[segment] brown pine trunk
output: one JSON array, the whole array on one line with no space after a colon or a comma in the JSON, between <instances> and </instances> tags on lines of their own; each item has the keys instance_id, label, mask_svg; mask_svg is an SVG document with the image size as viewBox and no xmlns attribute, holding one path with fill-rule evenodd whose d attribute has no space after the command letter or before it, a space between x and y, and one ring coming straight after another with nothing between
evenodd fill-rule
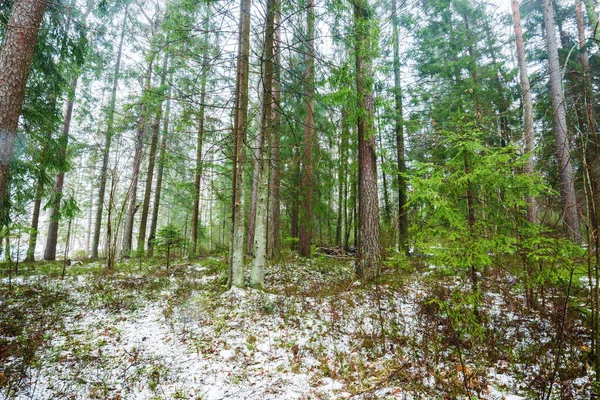
<instances>
[{"instance_id":1,"label":"brown pine trunk","mask_svg":"<svg viewBox=\"0 0 600 400\"><path fill-rule=\"evenodd\" d=\"M304 146L302 162L302 178L301 193L302 205L300 210L299 231L299 255L305 257L310 257L311 253L312 230L313 174L313 151L315 124L314 112L315 104L314 98L315 94L314 79L314 25L315 21L314 10L314 0L308 0L307 9L307 44L305 64L306 65L305 74L305 92L306 116L304 126Z\"/></svg>"},{"instance_id":2,"label":"brown pine trunk","mask_svg":"<svg viewBox=\"0 0 600 400\"><path fill-rule=\"evenodd\" d=\"M392 8L393 46L394 91L395 109L395 125L397 160L397 171L396 182L398 189L398 248L406 254L409 254L408 239L408 216L406 208L407 198L407 187L404 175L406 171L405 154L402 91L400 64L399 35L399 25L397 13L397 2L394 0Z\"/></svg>"},{"instance_id":3,"label":"brown pine trunk","mask_svg":"<svg viewBox=\"0 0 600 400\"><path fill-rule=\"evenodd\" d=\"M556 153L559 171L563 221L568 237L575 241L581 241L579 226L579 220L574 183L573 170L568 139L565 104L562 88L562 79L560 66L552 0L544 0L543 5L546 42L548 55L548 65L550 77L550 88L553 112L556 147Z\"/></svg>"},{"instance_id":4,"label":"brown pine trunk","mask_svg":"<svg viewBox=\"0 0 600 400\"><path fill-rule=\"evenodd\" d=\"M239 26L240 30L237 69L234 124L233 182L232 191L232 230L231 259L228 283L233 286L241 287L244 282L244 242L243 197L243 170L245 162L245 149L244 144L246 139L247 125L248 95L249 65L251 0L240 0L240 21Z\"/></svg>"},{"instance_id":5,"label":"brown pine trunk","mask_svg":"<svg viewBox=\"0 0 600 400\"><path fill-rule=\"evenodd\" d=\"M524 150L526 154L530 154L534 149L533 111L532 95L528 75L527 66L527 62L525 53L518 0L512 0L512 12L514 27L521 88L523 100L524 141ZM537 219L537 205L534 197L529 195L527 199L528 206L527 217L531 223L536 223ZM525 166L525 173L531 176L534 172L534 163L533 156L530 155Z\"/></svg>"},{"instance_id":6,"label":"brown pine trunk","mask_svg":"<svg viewBox=\"0 0 600 400\"><path fill-rule=\"evenodd\" d=\"M357 118L359 164L358 179L359 206L358 215L358 241L355 271L359 278L367 280L380 275L381 257L379 215L377 180L376 154L372 81L373 77L371 52L374 45L371 30L376 21L372 19L373 12L367 0L356 0L354 4L356 75L357 109L359 110Z\"/></svg>"},{"instance_id":7,"label":"brown pine trunk","mask_svg":"<svg viewBox=\"0 0 600 400\"><path fill-rule=\"evenodd\" d=\"M198 240L199 218L200 195L202 170L202 152L204 133L205 107L204 108L206 89L206 77L208 65L207 55L204 53L201 82L200 107L198 117L198 127L196 153L196 162L194 188L194 203L192 217L192 247L191 252L192 256L197 256Z\"/></svg>"},{"instance_id":8,"label":"brown pine trunk","mask_svg":"<svg viewBox=\"0 0 600 400\"><path fill-rule=\"evenodd\" d=\"M7 191L10 162L13 152L17 129L34 50L37 41L38 31L46 5L46 1L36 0L14 0L0 51L0 102L0 218L4 215L3 200Z\"/></svg>"},{"instance_id":9,"label":"brown pine trunk","mask_svg":"<svg viewBox=\"0 0 600 400\"><path fill-rule=\"evenodd\" d=\"M123 21L115 67L111 97L107 114L107 125L103 155L102 165L100 175L100 182L98 196L98 204L95 217L94 231L92 243L91 256L92 260L98 258L101 229L107 178L108 166L110 156L111 144L114 133L114 118L116 99L121 62L127 16L127 8L125 8L125 15Z\"/></svg>"}]
</instances>

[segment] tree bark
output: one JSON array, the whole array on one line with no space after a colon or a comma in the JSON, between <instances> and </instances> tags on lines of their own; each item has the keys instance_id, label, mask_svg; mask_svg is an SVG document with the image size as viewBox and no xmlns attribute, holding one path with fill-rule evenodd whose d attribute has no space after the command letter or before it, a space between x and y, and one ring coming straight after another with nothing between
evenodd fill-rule
<instances>
[{"instance_id":1,"label":"tree bark","mask_svg":"<svg viewBox=\"0 0 600 400\"><path fill-rule=\"evenodd\" d=\"M127 194L127 199L128 205L125 220L123 238L121 252L121 257L130 257L132 248L133 227L135 214L138 208L137 201L137 189L142 157L143 144L143 140L145 133L148 108L145 97L150 88L154 57L153 55L149 62L146 74L146 80L144 88L142 92L140 108L140 114L138 122L136 138L135 143L131 182Z\"/></svg>"},{"instance_id":2,"label":"tree bark","mask_svg":"<svg viewBox=\"0 0 600 400\"><path fill-rule=\"evenodd\" d=\"M58 236L58 232L60 217L60 209L63 192L65 169L64 165L60 167L59 171L56 175L52 204L53 204L50 216L50 224L47 237L46 246L43 259L47 261L56 259L56 251ZM66 164L68 140L73 110L75 94L78 82L78 76L71 80L69 89L68 98L65 107L63 126L60 141L60 159Z\"/></svg>"},{"instance_id":3,"label":"tree bark","mask_svg":"<svg viewBox=\"0 0 600 400\"><path fill-rule=\"evenodd\" d=\"M274 23L276 0L268 0L267 5L267 13L265 30L264 51L263 59L262 63L264 67L263 85L262 123L262 144L260 166L258 177L258 195L256 213L256 222L254 240L251 276L251 286L260 287L264 285L267 236L268 204L269 198L269 153L270 133L272 126L272 112L273 60Z\"/></svg>"},{"instance_id":4,"label":"tree bark","mask_svg":"<svg viewBox=\"0 0 600 400\"><path fill-rule=\"evenodd\" d=\"M240 27L237 69L234 126L233 182L232 193L232 232L231 259L228 282L232 286L241 287L244 282L244 242L243 197L243 169L245 161L245 145L247 126L248 92L249 66L251 0L240 0Z\"/></svg>"},{"instance_id":5,"label":"tree bark","mask_svg":"<svg viewBox=\"0 0 600 400\"><path fill-rule=\"evenodd\" d=\"M158 165L156 183L154 195L152 215L150 229L147 242L147 257L149 258L153 256L154 243L157 227L159 207L160 207L160 201L165 161L165 156L169 134L169 126L171 102L171 87L168 87L167 100L165 110L165 116L163 124L163 130L158 160Z\"/></svg>"},{"instance_id":6,"label":"tree bark","mask_svg":"<svg viewBox=\"0 0 600 400\"><path fill-rule=\"evenodd\" d=\"M548 56L548 65L550 77L550 88L553 112L556 147L556 153L559 171L563 221L568 237L577 242L581 240L578 211L574 183L573 170L569 148L565 106L562 85L562 79L560 66L552 0L544 0L543 5L544 21L546 33L546 41Z\"/></svg>"},{"instance_id":7,"label":"tree bark","mask_svg":"<svg viewBox=\"0 0 600 400\"><path fill-rule=\"evenodd\" d=\"M525 173L531 176L534 172L534 161L532 153L534 149L533 108L532 96L530 84L528 76L527 63L524 46L523 35L521 25L520 13L518 0L512 0L512 13L514 28L521 89L523 100L524 145L524 152L529 155L525 168ZM528 208L527 215L528 220L532 223L537 223L537 206L535 198L528 194L527 199Z\"/></svg>"},{"instance_id":8,"label":"tree bark","mask_svg":"<svg viewBox=\"0 0 600 400\"><path fill-rule=\"evenodd\" d=\"M138 237L137 250L137 254L140 258L144 256L144 247L146 240L146 232L148 216L150 208L150 203L152 191L152 183L154 176L154 170L156 163L156 154L158 143L161 119L162 119L162 109L164 97L161 97L156 105L156 113L155 120L152 127L152 134L149 154L148 159L148 164L145 189ZM163 60L162 71L160 86L161 93L164 89L168 64L168 56L166 53Z\"/></svg>"},{"instance_id":9,"label":"tree bark","mask_svg":"<svg viewBox=\"0 0 600 400\"><path fill-rule=\"evenodd\" d=\"M377 177L375 133L374 123L372 53L374 44L372 35L373 25L377 23L373 18L373 11L370 6L368 0L355 0L354 5L356 78L357 104L358 114L357 119L359 164L358 179L359 206L358 215L358 241L355 271L358 277L367 280L379 275L380 271L381 257Z\"/></svg>"},{"instance_id":10,"label":"tree bark","mask_svg":"<svg viewBox=\"0 0 600 400\"><path fill-rule=\"evenodd\" d=\"M107 114L107 125L103 155L102 165L100 175L100 182L98 196L98 203L95 218L95 222L91 253L91 259L98 259L101 229L107 178L108 167L112 138L114 134L114 117L116 101L116 96L120 72L122 52L125 34L127 15L127 8L125 8L125 15L123 20L113 79L113 83L109 107Z\"/></svg>"},{"instance_id":11,"label":"tree bark","mask_svg":"<svg viewBox=\"0 0 600 400\"><path fill-rule=\"evenodd\" d=\"M394 0L392 8L393 48L394 91L395 113L396 153L397 169L396 182L398 189L398 248L406 254L409 254L408 239L408 216L406 208L407 198L407 187L405 178L406 168L405 158L404 131L402 92L399 40L399 25L397 13L397 2Z\"/></svg>"},{"instance_id":12,"label":"tree bark","mask_svg":"<svg viewBox=\"0 0 600 400\"><path fill-rule=\"evenodd\" d=\"M336 246L342 246L343 244L344 231L343 228L344 217L346 210L346 195L345 190L347 178L347 148L348 134L347 113L343 110L341 113L341 134L339 148L338 175L338 211L336 231Z\"/></svg>"},{"instance_id":13,"label":"tree bark","mask_svg":"<svg viewBox=\"0 0 600 400\"><path fill-rule=\"evenodd\" d=\"M198 117L198 128L196 150L196 161L194 187L194 201L192 217L192 240L191 256L197 256L198 241L199 219L200 196L202 169L202 151L204 135L205 105L207 77L208 71L208 30L205 26L205 33L204 38L206 49L205 47L202 63L200 102Z\"/></svg>"},{"instance_id":14,"label":"tree bark","mask_svg":"<svg viewBox=\"0 0 600 400\"><path fill-rule=\"evenodd\" d=\"M7 191L10 162L14 148L17 129L34 50L37 41L38 31L47 2L39 0L14 0L8 23L0 51L0 219L4 215L3 200Z\"/></svg>"},{"instance_id":15,"label":"tree bark","mask_svg":"<svg viewBox=\"0 0 600 400\"><path fill-rule=\"evenodd\" d=\"M306 106L306 114L304 126L304 146L302 162L302 176L301 195L302 203L300 211L299 228L299 243L298 245L299 255L303 257L310 257L311 253L312 230L313 182L313 151L315 126L314 107L315 109L314 58L315 52L314 45L315 27L314 0L308 0L307 9L307 43L305 63L305 92L304 99Z\"/></svg>"},{"instance_id":16,"label":"tree bark","mask_svg":"<svg viewBox=\"0 0 600 400\"><path fill-rule=\"evenodd\" d=\"M281 160L280 137L280 125L281 115L279 111L280 93L281 90L279 69L280 59L279 53L280 49L280 31L279 27L280 15L279 10L280 2L276 1L274 21L273 57L274 57L272 92L272 110L271 145L271 165L272 174L271 178L270 213L269 242L267 246L269 257L274 258L279 257L281 249L280 218L281 197L280 193L281 179Z\"/></svg>"}]
</instances>

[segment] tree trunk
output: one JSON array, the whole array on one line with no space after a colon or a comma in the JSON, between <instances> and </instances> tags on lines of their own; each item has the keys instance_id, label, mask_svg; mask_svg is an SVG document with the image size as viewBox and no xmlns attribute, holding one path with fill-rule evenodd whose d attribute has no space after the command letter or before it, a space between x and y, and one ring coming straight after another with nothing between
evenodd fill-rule
<instances>
[{"instance_id":1,"label":"tree trunk","mask_svg":"<svg viewBox=\"0 0 600 400\"><path fill-rule=\"evenodd\" d=\"M50 216L50 223L44 256L44 260L48 261L56 259L56 251L58 236L58 232L60 217L60 209L63 192L63 188L66 165L62 165L56 175L53 197L53 204ZM60 160L66 164L68 140L73 110L75 94L78 82L78 77L71 79L69 90L68 99L65 105L65 109L62 132L60 139Z\"/></svg>"},{"instance_id":2,"label":"tree trunk","mask_svg":"<svg viewBox=\"0 0 600 400\"><path fill-rule=\"evenodd\" d=\"M39 175L37 181L32 219L30 236L27 253L25 261L27 262L31 262L35 261L35 250L37 241L39 220L42 199L43 193L43 177L42 175L46 172L40 172L40 176ZM44 152L45 148L42 151Z\"/></svg>"},{"instance_id":3,"label":"tree trunk","mask_svg":"<svg viewBox=\"0 0 600 400\"><path fill-rule=\"evenodd\" d=\"M199 219L200 194L202 170L202 151L204 134L205 106L206 88L208 69L208 48L205 48L202 63L201 89L200 98L200 106L198 114L198 127L196 153L195 182L194 180L194 203L192 217L192 240L191 256L197 256L198 241ZM208 46L208 30L206 30L204 35L205 45Z\"/></svg>"},{"instance_id":4,"label":"tree trunk","mask_svg":"<svg viewBox=\"0 0 600 400\"><path fill-rule=\"evenodd\" d=\"M525 173L531 176L534 172L534 161L532 153L534 148L533 110L532 94L528 76L527 63L525 52L521 25L519 5L518 0L512 0L512 12L514 27L521 89L523 98L524 143L524 152L529 155L525 168ZM527 199L528 208L527 215L528 220L532 223L536 223L537 219L537 205L534 197L528 194Z\"/></svg>"},{"instance_id":5,"label":"tree trunk","mask_svg":"<svg viewBox=\"0 0 600 400\"><path fill-rule=\"evenodd\" d=\"M164 170L166 148L169 135L169 126L171 102L170 98L171 96L171 87L168 87L167 98L161 143L158 160L158 166L155 191L154 193L153 208L150 229L147 242L147 257L149 258L153 256L154 241L157 228L158 215L160 204L160 200L162 188L162 182Z\"/></svg>"},{"instance_id":6,"label":"tree trunk","mask_svg":"<svg viewBox=\"0 0 600 400\"><path fill-rule=\"evenodd\" d=\"M254 240L251 276L251 286L260 287L264 285L267 235L267 229L269 186L269 153L270 133L272 125L272 106L273 62L274 20L275 14L276 0L268 0L265 32L263 64L264 68L263 89L262 120L262 144L260 166L258 177L258 194L256 214L256 222Z\"/></svg>"},{"instance_id":7,"label":"tree trunk","mask_svg":"<svg viewBox=\"0 0 600 400\"><path fill-rule=\"evenodd\" d=\"M306 116L304 126L304 148L302 162L303 169L302 174L301 196L302 202L299 224L299 241L298 248L300 256L305 257L310 257L311 253L312 230L313 182L313 152L315 124L314 110L315 106L314 63L314 53L315 55L314 43L315 29L314 0L308 0L307 9L307 43L305 63L305 92Z\"/></svg>"},{"instance_id":8,"label":"tree trunk","mask_svg":"<svg viewBox=\"0 0 600 400\"><path fill-rule=\"evenodd\" d=\"M111 143L114 132L114 117L116 100L116 96L120 71L122 51L124 40L127 16L127 8L125 8L125 14L122 25L120 38L113 79L113 84L110 102L107 114L107 125L103 155L102 165L100 175L100 182L98 196L98 203L95 218L95 222L91 253L91 258L94 259L98 258L98 254L101 230L102 222L102 216L103 212L107 178L108 166L110 155Z\"/></svg>"},{"instance_id":9,"label":"tree trunk","mask_svg":"<svg viewBox=\"0 0 600 400\"><path fill-rule=\"evenodd\" d=\"M391 226L391 214L390 210L389 201L387 179L384 166L385 162L383 154L384 152L383 139L381 129L381 122L378 117L377 126L377 134L379 142L380 152L380 159L382 174L383 193L384 217L384 223L387 229Z\"/></svg>"},{"instance_id":10,"label":"tree trunk","mask_svg":"<svg viewBox=\"0 0 600 400\"><path fill-rule=\"evenodd\" d=\"M151 142L148 160L148 164L145 189L139 231L138 235L137 252L138 257L144 257L144 247L146 240L146 235L147 221L150 208L150 203L152 191L152 183L154 176L154 170L156 162L156 154L158 143L161 119L162 119L162 108L164 97L161 97L156 106L156 116L153 124ZM163 91L164 89L166 78L166 72L168 65L168 55L165 54L163 59L162 72L160 84L160 90Z\"/></svg>"},{"instance_id":11,"label":"tree trunk","mask_svg":"<svg viewBox=\"0 0 600 400\"><path fill-rule=\"evenodd\" d=\"M257 205L259 188L259 178L261 166L263 143L264 140L263 135L262 119L259 124L259 132L256 138L255 143L253 161L254 159L254 165L252 183L252 189L250 207L247 233L246 238L246 254L251 255L253 251L256 220ZM260 87L263 87L262 82ZM258 90L263 92L264 90ZM262 103L261 105L261 111L262 109Z\"/></svg>"},{"instance_id":12,"label":"tree trunk","mask_svg":"<svg viewBox=\"0 0 600 400\"><path fill-rule=\"evenodd\" d=\"M7 190L10 162L14 148L15 138L34 51L37 40L38 31L47 2L39 0L14 0L0 51L0 109L0 220L4 214L3 204L5 195Z\"/></svg>"},{"instance_id":13,"label":"tree trunk","mask_svg":"<svg viewBox=\"0 0 600 400\"><path fill-rule=\"evenodd\" d=\"M138 122L134 153L131 182L127 194L127 199L128 205L126 214L121 252L121 257L128 257L131 255L133 231L134 217L139 205L136 204L137 200L137 189L142 157L143 139L145 134L148 106L146 103L145 94L149 92L153 70L153 56L149 63L146 75L146 80L140 101L140 114Z\"/></svg>"},{"instance_id":14,"label":"tree trunk","mask_svg":"<svg viewBox=\"0 0 600 400\"><path fill-rule=\"evenodd\" d=\"M396 178L398 189L398 246L400 250L407 254L409 253L408 240L408 216L406 208L407 198L407 187L404 175L406 172L404 136L404 131L403 108L400 63L399 37L399 25L397 13L397 2L395 0L392 7L393 47L394 90L395 110L395 125L397 160L397 174Z\"/></svg>"},{"instance_id":15,"label":"tree trunk","mask_svg":"<svg viewBox=\"0 0 600 400\"><path fill-rule=\"evenodd\" d=\"M550 77L550 89L552 102L556 148L560 180L560 188L563 213L563 222L569 238L575 241L580 241L581 239L573 174L568 138L566 115L562 85L562 79L559 58L552 0L544 0L543 6L546 35L546 41L548 56L548 65Z\"/></svg>"},{"instance_id":16,"label":"tree trunk","mask_svg":"<svg viewBox=\"0 0 600 400\"><path fill-rule=\"evenodd\" d=\"M377 182L376 151L374 122L372 54L374 45L372 35L373 24L377 24L373 17L373 12L367 0L356 0L354 4L356 76L357 108L359 110L357 118L359 164L358 179L359 206L358 217L358 241L355 271L358 277L362 279L370 279L379 275L381 259L379 213Z\"/></svg>"},{"instance_id":17,"label":"tree trunk","mask_svg":"<svg viewBox=\"0 0 600 400\"><path fill-rule=\"evenodd\" d=\"M274 258L279 257L281 248L280 219L280 207L281 198L280 194L281 178L281 160L280 137L280 125L281 115L279 111L280 93L281 89L279 68L280 60L279 54L280 48L280 34L279 23L280 19L279 8L279 1L277 1L274 20L274 37L273 50L274 64L272 90L272 112L271 141L271 158L272 162L271 166L272 172L271 182L269 242L267 246L269 257Z\"/></svg>"},{"instance_id":18,"label":"tree trunk","mask_svg":"<svg viewBox=\"0 0 600 400\"><path fill-rule=\"evenodd\" d=\"M241 0L240 7L240 29L237 70L234 127L233 181L232 192L232 236L230 269L228 282L232 286L241 287L244 282L244 241L243 186L243 171L245 160L245 145L247 126L248 92L249 68L251 0Z\"/></svg>"},{"instance_id":19,"label":"tree trunk","mask_svg":"<svg viewBox=\"0 0 600 400\"><path fill-rule=\"evenodd\" d=\"M341 135L339 147L338 176L338 211L336 231L336 239L335 241L337 246L343 246L343 228L344 216L346 208L346 197L345 190L347 178L347 142L348 136L347 113L342 110L341 117Z\"/></svg>"}]
</instances>

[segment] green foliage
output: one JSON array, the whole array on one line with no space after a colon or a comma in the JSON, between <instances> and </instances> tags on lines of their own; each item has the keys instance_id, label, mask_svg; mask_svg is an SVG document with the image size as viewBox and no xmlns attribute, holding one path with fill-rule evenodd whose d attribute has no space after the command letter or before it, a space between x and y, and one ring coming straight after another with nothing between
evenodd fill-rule
<instances>
[{"instance_id":1,"label":"green foliage","mask_svg":"<svg viewBox=\"0 0 600 400\"><path fill-rule=\"evenodd\" d=\"M479 270L492 263L492 258L502 255L516 255L518 233L528 225L525 215L527 205L523 193L535 196L551 193L549 189L539 178L521 173L527 156L519 156L514 147L495 147L486 145L483 134L471 123L465 122L458 132L443 131L444 139L442 143L450 157L442 163L418 163L416 173L410 177L410 185L414 190L410 202L418 210L417 221L412 231L419 249L434 256L436 264L460 274L471 268ZM469 191L473 203L468 203Z\"/></svg>"},{"instance_id":2,"label":"green foliage","mask_svg":"<svg viewBox=\"0 0 600 400\"><path fill-rule=\"evenodd\" d=\"M173 250L181 248L185 243L180 230L173 224L169 224L162 227L157 231L157 237L155 240L155 244L158 250L164 254L167 259L167 268L168 270L170 258Z\"/></svg>"}]
</instances>

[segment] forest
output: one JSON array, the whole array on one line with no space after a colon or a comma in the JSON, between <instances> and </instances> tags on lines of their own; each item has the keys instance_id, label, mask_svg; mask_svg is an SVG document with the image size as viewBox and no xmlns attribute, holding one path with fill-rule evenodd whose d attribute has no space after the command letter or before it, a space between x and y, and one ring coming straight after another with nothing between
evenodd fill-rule
<instances>
[{"instance_id":1,"label":"forest","mask_svg":"<svg viewBox=\"0 0 600 400\"><path fill-rule=\"evenodd\" d=\"M598 0L0 0L0 399L508 399L598 399L600 394L600 30Z\"/></svg>"}]
</instances>

